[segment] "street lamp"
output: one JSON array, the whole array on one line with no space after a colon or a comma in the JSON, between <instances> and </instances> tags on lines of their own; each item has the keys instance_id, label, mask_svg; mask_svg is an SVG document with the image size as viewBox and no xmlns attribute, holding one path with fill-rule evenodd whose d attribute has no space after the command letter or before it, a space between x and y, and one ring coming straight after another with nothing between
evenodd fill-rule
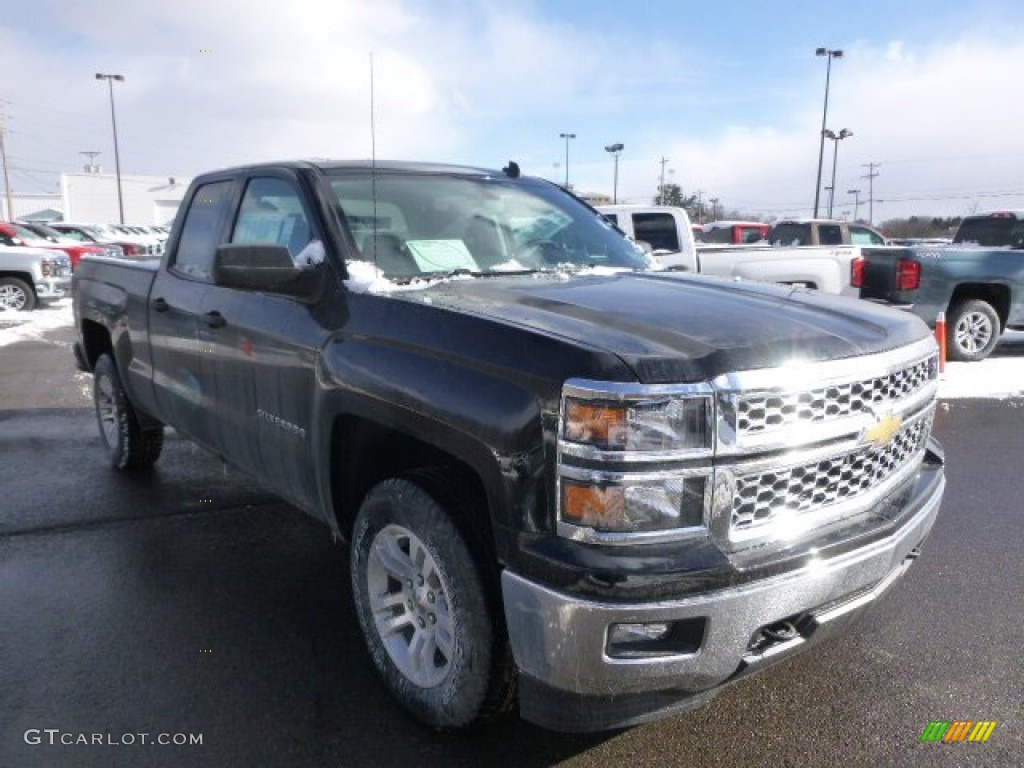
<instances>
[{"instance_id":1,"label":"street lamp","mask_svg":"<svg viewBox=\"0 0 1024 768\"><path fill-rule=\"evenodd\" d=\"M837 150L839 141L852 136L854 132L844 129L837 133L827 129L824 131L823 136L833 141L834 146L832 174L832 184L829 188L830 192L829 196L828 213L828 218L832 218L837 158Z\"/></svg>"},{"instance_id":2,"label":"street lamp","mask_svg":"<svg viewBox=\"0 0 1024 768\"><path fill-rule=\"evenodd\" d=\"M560 133L560 138L565 139L566 146L565 155L565 188L569 190L569 141L576 138L576 134L572 133Z\"/></svg>"},{"instance_id":3,"label":"street lamp","mask_svg":"<svg viewBox=\"0 0 1024 768\"><path fill-rule=\"evenodd\" d=\"M830 71L832 59L842 57L843 51L818 47L816 51L816 56L827 56L827 66L823 113L817 174L814 209L814 217L817 218L819 210L822 169L827 113L830 78Z\"/></svg>"},{"instance_id":4,"label":"street lamp","mask_svg":"<svg viewBox=\"0 0 1024 768\"><path fill-rule=\"evenodd\" d=\"M861 191L860 189L851 189L846 193L854 196L854 201L855 205L854 212L854 221L856 221L858 217L859 205L859 195Z\"/></svg>"},{"instance_id":5,"label":"street lamp","mask_svg":"<svg viewBox=\"0 0 1024 768\"><path fill-rule=\"evenodd\" d=\"M618 163L620 153L624 148L624 144L620 143L615 143L604 147L606 151L613 155L614 161L614 172L613 195L613 204L617 204Z\"/></svg>"},{"instance_id":6,"label":"street lamp","mask_svg":"<svg viewBox=\"0 0 1024 768\"><path fill-rule=\"evenodd\" d=\"M96 73L95 78L98 80L105 80L108 82L110 98L112 125L114 145L115 167L117 186L119 210L119 220L120 224L124 225L124 212L120 170L115 111L114 106L113 81L123 82L125 79L123 75L115 74L108 74Z\"/></svg>"}]
</instances>

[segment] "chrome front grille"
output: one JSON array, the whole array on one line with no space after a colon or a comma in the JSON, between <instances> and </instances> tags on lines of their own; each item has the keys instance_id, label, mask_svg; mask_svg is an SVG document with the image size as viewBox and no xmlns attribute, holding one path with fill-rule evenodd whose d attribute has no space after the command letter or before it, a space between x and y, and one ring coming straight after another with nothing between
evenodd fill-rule
<instances>
[{"instance_id":1,"label":"chrome front grille","mask_svg":"<svg viewBox=\"0 0 1024 768\"><path fill-rule=\"evenodd\" d=\"M901 428L889 442L882 446L866 443L851 451L817 460L746 474L736 474L731 519L731 532L745 538L760 529L784 518L789 522L794 516L819 515L827 518L835 505L854 500L868 491L885 485L896 479L919 460L931 431L934 408L929 408Z\"/></svg>"},{"instance_id":2,"label":"chrome front grille","mask_svg":"<svg viewBox=\"0 0 1024 768\"><path fill-rule=\"evenodd\" d=\"M778 392L763 392L735 395L730 409L735 420L735 430L738 436L757 435L798 424L819 423L863 413L876 413L884 411L899 401L917 394L927 387L938 377L938 356L933 354L903 368L875 377L807 389Z\"/></svg>"}]
</instances>

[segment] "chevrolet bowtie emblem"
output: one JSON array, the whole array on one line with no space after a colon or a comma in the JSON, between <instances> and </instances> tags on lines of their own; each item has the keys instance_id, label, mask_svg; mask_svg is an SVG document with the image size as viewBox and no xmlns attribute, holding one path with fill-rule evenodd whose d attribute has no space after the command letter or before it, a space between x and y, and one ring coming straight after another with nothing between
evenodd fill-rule
<instances>
[{"instance_id":1,"label":"chevrolet bowtie emblem","mask_svg":"<svg viewBox=\"0 0 1024 768\"><path fill-rule=\"evenodd\" d=\"M899 431L903 423L901 417L892 414L888 414L880 419L873 425L865 429L861 436L861 443L872 443L880 447L887 445Z\"/></svg>"}]
</instances>

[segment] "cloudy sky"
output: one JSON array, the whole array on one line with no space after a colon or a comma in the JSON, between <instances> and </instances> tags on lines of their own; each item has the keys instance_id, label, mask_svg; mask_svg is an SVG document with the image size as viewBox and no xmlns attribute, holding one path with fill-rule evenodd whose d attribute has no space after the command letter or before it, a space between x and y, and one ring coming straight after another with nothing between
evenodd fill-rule
<instances>
[{"instance_id":1,"label":"cloudy sky","mask_svg":"<svg viewBox=\"0 0 1024 768\"><path fill-rule=\"evenodd\" d=\"M0 112L6 114L8 158L15 192L53 191L61 171L80 170L83 150L97 150L104 170L114 170L107 85L94 79L96 72L124 74L126 81L115 85L122 172L182 176L241 162L300 157L370 157L370 58L374 62L376 151L379 158L433 160L497 167L514 158L528 174L564 181L566 144L559 133L576 133L569 143L569 178L576 190L612 193L613 163L604 146L621 141L619 201L646 202L655 194L664 156L667 179L726 206L765 216L809 215L813 207L826 69L817 46L845 51L832 65L828 128L855 134L838 145L836 215L853 214L852 189L861 189L859 216L866 216L868 162L876 164L874 220L914 214L959 214L996 208L1024 208L1024 3L1019 0L862 0L857 3L652 0L330 0L39 0L11 4L0 19ZM823 186L831 181L832 144L827 142Z\"/></svg>"}]
</instances>

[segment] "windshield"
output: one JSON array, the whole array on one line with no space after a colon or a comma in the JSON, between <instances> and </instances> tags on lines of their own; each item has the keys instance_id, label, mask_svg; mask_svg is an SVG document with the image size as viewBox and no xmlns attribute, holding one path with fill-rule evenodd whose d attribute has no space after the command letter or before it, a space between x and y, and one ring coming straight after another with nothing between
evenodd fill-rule
<instances>
[{"instance_id":1,"label":"windshield","mask_svg":"<svg viewBox=\"0 0 1024 768\"><path fill-rule=\"evenodd\" d=\"M21 224L11 224L12 229L17 236L23 240L28 241L36 241L45 240L44 237Z\"/></svg>"},{"instance_id":2,"label":"windshield","mask_svg":"<svg viewBox=\"0 0 1024 768\"><path fill-rule=\"evenodd\" d=\"M376 174L375 184L368 173L328 176L329 187L365 260L390 277L406 278L462 272L477 274L557 270L602 266L629 269L645 269L651 267L649 256L615 230L602 216L554 186L538 180L388 172Z\"/></svg>"},{"instance_id":3,"label":"windshield","mask_svg":"<svg viewBox=\"0 0 1024 768\"><path fill-rule=\"evenodd\" d=\"M30 225L25 225L38 235L53 241L59 241L65 238L65 234L44 224L38 223L33 223Z\"/></svg>"}]
</instances>

